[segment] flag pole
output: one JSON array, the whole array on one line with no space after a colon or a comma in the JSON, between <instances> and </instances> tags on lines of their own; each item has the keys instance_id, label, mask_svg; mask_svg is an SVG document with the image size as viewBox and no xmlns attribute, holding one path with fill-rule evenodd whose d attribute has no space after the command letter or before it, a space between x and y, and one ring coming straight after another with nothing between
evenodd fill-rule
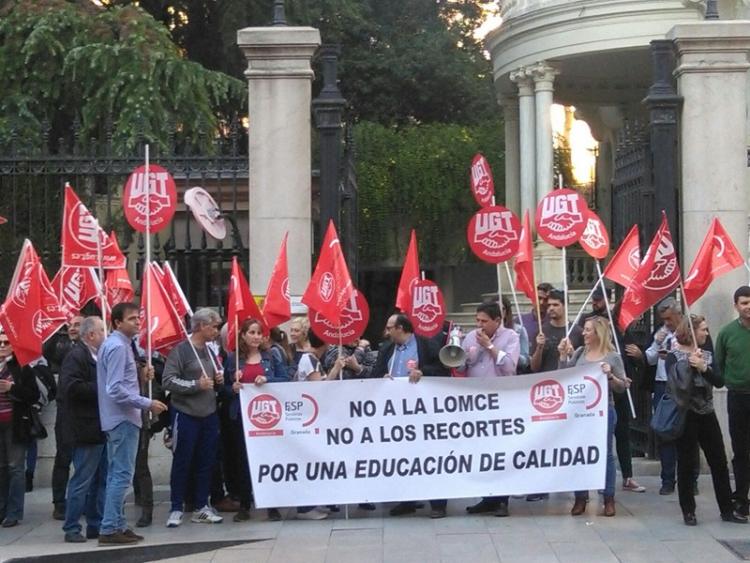
<instances>
[{"instance_id":1,"label":"flag pole","mask_svg":"<svg viewBox=\"0 0 750 563\"><path fill-rule=\"evenodd\" d=\"M502 305L502 281L501 268L499 262L496 266L497 291L498 295L498 303ZM496 205L496 200L494 194L491 201L493 207Z\"/></svg>"},{"instance_id":2,"label":"flag pole","mask_svg":"<svg viewBox=\"0 0 750 563\"><path fill-rule=\"evenodd\" d=\"M147 269L151 264L151 245L150 194L151 196L150 182L149 163L150 151L148 142L144 148L145 153L144 180L144 191L146 195L146 222L145 220L146 250L145 259ZM151 323L151 295L150 291L151 277L149 274L146 278L146 293L147 297L146 302L146 343L147 365L149 369L152 367L152 346ZM148 385L148 398L153 399L153 382L149 378ZM153 413L150 412L149 417L153 419Z\"/></svg>"},{"instance_id":3,"label":"flag pole","mask_svg":"<svg viewBox=\"0 0 750 563\"><path fill-rule=\"evenodd\" d=\"M617 354L622 358L622 353L616 333L616 330L607 293L603 278L600 262L598 259L594 259L599 277L599 279L595 287L601 285L602 291L604 292L605 302L608 317ZM626 392L633 420L637 418L635 409L631 393L629 387L626 388Z\"/></svg>"},{"instance_id":4,"label":"flag pole","mask_svg":"<svg viewBox=\"0 0 750 563\"><path fill-rule=\"evenodd\" d=\"M234 316L235 328L235 381L239 381L238 376L239 378L239 334L238 317L236 312Z\"/></svg>"},{"instance_id":5,"label":"flag pole","mask_svg":"<svg viewBox=\"0 0 750 563\"><path fill-rule=\"evenodd\" d=\"M511 275L510 268L506 260L505 265L506 272L511 290L515 307L516 313L520 324L522 324L521 319L521 314L516 290Z\"/></svg>"},{"instance_id":6,"label":"flag pole","mask_svg":"<svg viewBox=\"0 0 750 563\"><path fill-rule=\"evenodd\" d=\"M563 281L564 305L564 315L566 331L566 335L569 334L568 288L567 273L567 257L566 246L562 246L562 259ZM563 179L562 174L558 174L558 189L562 189L563 185ZM540 325L540 331L541 329L541 323Z\"/></svg>"},{"instance_id":7,"label":"flag pole","mask_svg":"<svg viewBox=\"0 0 750 563\"><path fill-rule=\"evenodd\" d=\"M97 250L98 270L100 282L100 287L99 287L101 303L101 309L104 328L104 337L106 338L108 334L107 323L107 306L106 295L105 280L103 266L103 250L102 250L100 233L103 232L100 227L98 219L95 219L97 244Z\"/></svg>"}]
</instances>

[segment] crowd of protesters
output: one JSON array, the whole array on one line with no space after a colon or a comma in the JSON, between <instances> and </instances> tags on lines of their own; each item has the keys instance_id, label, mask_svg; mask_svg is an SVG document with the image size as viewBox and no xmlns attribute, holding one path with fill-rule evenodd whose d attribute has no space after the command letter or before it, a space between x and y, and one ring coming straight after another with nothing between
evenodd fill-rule
<instances>
[{"instance_id":1,"label":"crowd of protesters","mask_svg":"<svg viewBox=\"0 0 750 563\"><path fill-rule=\"evenodd\" d=\"M112 308L109 336L100 317L77 317L45 347L44 358L20 368L6 334L0 333L0 521L3 528L15 527L23 520L24 492L32 489L36 440L45 438L38 411L53 399L57 402L56 451L52 482L53 518L63 521L64 541L75 543L97 538L100 545L134 544L143 539L127 522L123 506L131 485L142 512L134 527L146 528L153 523L153 486L148 466L148 449L153 435L164 430L164 444L172 451L168 527L180 527L187 515L192 523L219 524L231 512L235 523L250 520L253 498L238 396L242 386L280 382L399 377L418 383L422 377L450 376L453 370L466 377L500 377L553 370L586 363L601 365L609 386L607 450L603 516L615 516L616 450L625 492L643 493L646 489L633 479L629 430L630 412L625 392L633 381L653 393L654 408L669 393L686 413L684 432L674 441L660 443L661 495L673 494L676 486L685 525L696 525L695 500L699 467L698 448L704 451L711 473L720 516L726 522L747 523L750 476L750 287L740 287L733 297L738 316L712 340L705 317L683 315L678 303L669 297L656 307L659 324L646 342L639 342L633 333L611 329L605 292L594 290L592 310L570 324L565 317L565 295L548 284L538 285L539 309L515 316L507 298L482 303L476 309L476 328L463 336L464 363L448 368L439 361L439 351L446 342L448 329L429 339L417 335L408 317L396 312L386 320L383 341L375 351L366 340L354 340L341 347L325 345L311 329L306 317L293 318L288 335L278 327L266 335L259 319L246 319L238 328L236 351L228 353L222 318L212 309L199 309L190 319L190 336L173 348L165 358L156 353L149 359L136 342L141 326L138 305L123 303ZM726 386L735 486L732 490L725 450L714 406L712 389ZM465 511L510 516L510 497L485 497ZM306 506L295 509L297 519L324 520L337 506ZM417 501L404 501L390 509L391 516L409 515L423 506ZM589 491L575 491L572 516L586 513ZM431 518L446 517L446 499L430 500ZM526 497L526 501L543 501L549 495L540 490ZM266 515L269 520L281 520L282 512L272 507ZM358 508L371 511L376 507L366 502Z\"/></svg>"}]
</instances>

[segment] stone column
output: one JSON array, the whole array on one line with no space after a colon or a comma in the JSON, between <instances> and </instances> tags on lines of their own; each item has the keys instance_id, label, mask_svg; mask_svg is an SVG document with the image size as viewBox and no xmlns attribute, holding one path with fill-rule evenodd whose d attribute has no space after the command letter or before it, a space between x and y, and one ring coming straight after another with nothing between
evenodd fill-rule
<instances>
[{"instance_id":1,"label":"stone column","mask_svg":"<svg viewBox=\"0 0 750 563\"><path fill-rule=\"evenodd\" d=\"M519 107L518 97L502 97L501 104L503 109L505 145L505 206L516 214L520 216L521 212L520 156Z\"/></svg>"},{"instance_id":2,"label":"stone column","mask_svg":"<svg viewBox=\"0 0 750 563\"><path fill-rule=\"evenodd\" d=\"M555 187L555 180L553 176L553 135L551 119L551 109L553 102L554 78L558 72L543 61L531 67L527 68L527 73L533 78L535 91L536 133L536 201L538 202Z\"/></svg>"},{"instance_id":3,"label":"stone column","mask_svg":"<svg viewBox=\"0 0 750 563\"><path fill-rule=\"evenodd\" d=\"M675 42L678 58L675 73L678 80L678 93L684 98L680 129L682 190L681 195L682 219L683 273L690 266L714 216L718 217L743 256L748 256L748 192L747 157L748 55L750 51L750 23L737 21L709 22L674 26L666 36ZM732 294L739 285L747 284L748 276L746 268L739 268L717 279L692 309L705 314L715 335L719 327L734 317Z\"/></svg>"},{"instance_id":4,"label":"stone column","mask_svg":"<svg viewBox=\"0 0 750 563\"><path fill-rule=\"evenodd\" d=\"M238 31L238 44L248 61L247 76L249 93L249 212L250 286L256 295L265 291L284 233L289 230L288 253L290 294L294 297L302 294L309 280L311 269L311 86L312 78L311 59L320 44L320 32L315 28L278 26L271 27L246 28Z\"/></svg>"},{"instance_id":5,"label":"stone column","mask_svg":"<svg viewBox=\"0 0 750 563\"><path fill-rule=\"evenodd\" d=\"M510 79L518 85L519 109L519 132L520 154L520 216L528 209L532 217L536 207L536 183L535 108L533 82L527 75L525 69L522 68L510 74Z\"/></svg>"}]
</instances>

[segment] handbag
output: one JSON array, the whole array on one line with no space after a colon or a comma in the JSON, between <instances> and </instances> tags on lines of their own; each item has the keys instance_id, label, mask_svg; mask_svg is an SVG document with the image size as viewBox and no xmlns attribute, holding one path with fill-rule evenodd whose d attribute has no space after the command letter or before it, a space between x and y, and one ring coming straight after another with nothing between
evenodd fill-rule
<instances>
[{"instance_id":1,"label":"handbag","mask_svg":"<svg viewBox=\"0 0 750 563\"><path fill-rule=\"evenodd\" d=\"M660 400L651 419L650 426L659 438L663 441L667 442L676 440L681 436L684 430L686 418L687 409L680 408L673 398L669 393L665 393Z\"/></svg>"},{"instance_id":2,"label":"handbag","mask_svg":"<svg viewBox=\"0 0 750 563\"><path fill-rule=\"evenodd\" d=\"M41 420L40 411L32 407L31 412L31 421L30 434L33 439L39 440L47 438L48 436L47 430Z\"/></svg>"}]
</instances>

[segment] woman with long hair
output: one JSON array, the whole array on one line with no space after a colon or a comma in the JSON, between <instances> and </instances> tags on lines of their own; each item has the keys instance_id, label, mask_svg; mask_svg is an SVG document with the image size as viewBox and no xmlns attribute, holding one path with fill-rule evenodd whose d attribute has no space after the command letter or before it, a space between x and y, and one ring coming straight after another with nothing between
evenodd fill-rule
<instances>
[{"instance_id":1,"label":"woman with long hair","mask_svg":"<svg viewBox=\"0 0 750 563\"><path fill-rule=\"evenodd\" d=\"M584 345L574 351L568 339L562 339L558 347L560 368L589 364L599 364L608 381L608 411L606 472L604 494L604 516L615 516L615 503L614 499L616 472L613 450L613 437L617 417L614 405L613 391L622 392L629 388L630 380L626 377L621 357L617 353L612 342L612 334L608 320L601 317L594 317L586 320L583 330ZM575 491L575 503L570 511L573 516L584 514L589 496L588 491Z\"/></svg>"},{"instance_id":2,"label":"woman with long hair","mask_svg":"<svg viewBox=\"0 0 750 563\"><path fill-rule=\"evenodd\" d=\"M229 417L232 422L238 451L241 455L237 461L241 495L240 502L241 509L234 517L235 522L247 521L250 517L249 513L252 501L251 482L240 410L239 392L244 384L263 384L267 382L283 382L290 381L287 372L278 356L270 351L265 341L261 322L256 319L247 319L241 325L239 335L238 351L228 354L225 366L225 385L230 386L233 396L229 409ZM269 520L280 520L281 516L277 508L272 508L267 511Z\"/></svg>"},{"instance_id":3,"label":"woman with long hair","mask_svg":"<svg viewBox=\"0 0 750 563\"><path fill-rule=\"evenodd\" d=\"M676 344L666 357L665 364L668 378L667 389L679 407L685 410L685 423L683 433L676 441L678 494L684 522L688 526L696 526L694 489L695 475L699 469L699 446L703 451L710 468L716 500L719 507L721 518L724 522L746 523L748 518L736 512L732 502L730 481L725 450L720 427L713 407L713 388L723 388L724 381L708 345L708 327L704 316L692 315L690 319L684 318L675 332Z\"/></svg>"}]
</instances>

